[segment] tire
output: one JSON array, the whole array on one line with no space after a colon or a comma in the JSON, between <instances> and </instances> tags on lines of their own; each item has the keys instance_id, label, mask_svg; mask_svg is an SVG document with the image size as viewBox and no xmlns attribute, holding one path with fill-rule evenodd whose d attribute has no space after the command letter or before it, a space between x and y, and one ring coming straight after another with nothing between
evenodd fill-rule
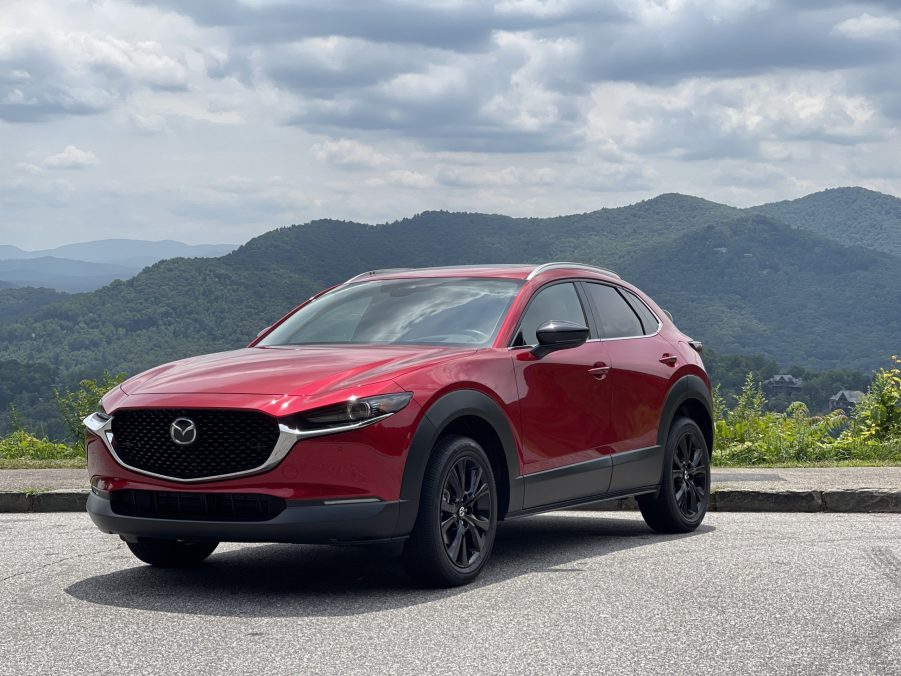
<instances>
[{"instance_id":1,"label":"tire","mask_svg":"<svg viewBox=\"0 0 901 676\"><path fill-rule=\"evenodd\" d=\"M148 539L141 539L136 542L126 542L127 546L136 557L143 562L158 567L170 567L174 568L195 566L203 562L218 546L219 542L193 542L170 540Z\"/></svg>"},{"instance_id":2,"label":"tire","mask_svg":"<svg viewBox=\"0 0 901 676\"><path fill-rule=\"evenodd\" d=\"M697 424L689 418L681 417L673 421L667 440L664 455L663 474L659 491L653 495L638 496L638 503L642 514L648 526L660 533L684 533L694 531L703 521L709 504L710 488L710 453L704 436Z\"/></svg>"},{"instance_id":3,"label":"tire","mask_svg":"<svg viewBox=\"0 0 901 676\"><path fill-rule=\"evenodd\" d=\"M402 560L407 573L419 583L436 587L453 587L467 584L476 578L488 560L495 540L497 521L497 491L490 461L481 446L471 438L460 436L448 436L439 440L433 450L424 475L418 515L412 532L404 547Z\"/></svg>"}]
</instances>

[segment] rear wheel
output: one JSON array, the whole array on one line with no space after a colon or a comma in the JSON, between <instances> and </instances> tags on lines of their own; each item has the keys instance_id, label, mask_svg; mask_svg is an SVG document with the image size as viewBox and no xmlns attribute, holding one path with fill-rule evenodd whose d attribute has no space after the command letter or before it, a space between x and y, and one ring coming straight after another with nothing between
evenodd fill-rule
<instances>
[{"instance_id":1,"label":"rear wheel","mask_svg":"<svg viewBox=\"0 0 901 676\"><path fill-rule=\"evenodd\" d=\"M646 522L655 531L663 533L683 533L695 530L703 520L709 504L710 484L710 467L709 450L705 439L698 425L690 419L682 417L675 420L671 427L664 454L664 469L660 489L656 495L645 495L638 498L639 507Z\"/></svg>"},{"instance_id":2,"label":"rear wheel","mask_svg":"<svg viewBox=\"0 0 901 676\"><path fill-rule=\"evenodd\" d=\"M209 557L219 544L218 542L196 542L153 539L141 539L136 542L126 542L127 546L136 557L145 563L159 567L185 567L197 565Z\"/></svg>"},{"instance_id":3,"label":"rear wheel","mask_svg":"<svg viewBox=\"0 0 901 676\"><path fill-rule=\"evenodd\" d=\"M447 587L467 584L477 576L489 558L495 538L497 513L496 487L490 463L484 451L478 443L468 437L449 436L440 440L433 450L423 481L419 511L414 529L405 545L403 559L405 568L414 579L430 585Z\"/></svg>"}]
</instances>

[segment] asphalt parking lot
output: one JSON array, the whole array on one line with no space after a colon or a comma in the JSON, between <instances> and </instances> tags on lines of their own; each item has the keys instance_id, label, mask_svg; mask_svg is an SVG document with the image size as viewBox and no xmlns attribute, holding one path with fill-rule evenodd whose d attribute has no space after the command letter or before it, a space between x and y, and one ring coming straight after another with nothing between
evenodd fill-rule
<instances>
[{"instance_id":1,"label":"asphalt parking lot","mask_svg":"<svg viewBox=\"0 0 901 676\"><path fill-rule=\"evenodd\" d=\"M274 545L223 545L203 568L185 571L157 570L138 564L118 539L97 532L84 514L0 514L0 673L116 672L299 673L453 673L457 674L648 673L901 673L901 515L711 513L700 531L688 536L654 536L635 513L566 512L523 519L502 525L492 563L473 587L440 591L416 589L387 555L365 549Z\"/></svg>"}]
</instances>

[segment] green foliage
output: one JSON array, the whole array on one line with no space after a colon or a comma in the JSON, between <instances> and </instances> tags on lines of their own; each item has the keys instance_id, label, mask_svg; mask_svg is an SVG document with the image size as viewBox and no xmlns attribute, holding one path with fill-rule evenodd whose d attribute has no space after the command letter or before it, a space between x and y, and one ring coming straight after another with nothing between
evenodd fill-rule
<instances>
[{"instance_id":1,"label":"green foliage","mask_svg":"<svg viewBox=\"0 0 901 676\"><path fill-rule=\"evenodd\" d=\"M175 259L158 262L131 279L47 305L21 319L0 324L0 359L47 363L65 383L108 369L136 373L159 363L203 353L243 347L259 330L317 290L370 268L572 259L614 267L672 311L680 327L720 353L764 354L768 359L815 368L875 368L884 354L894 351L901 328L901 313L885 312L899 303L896 258L846 246L766 218L696 198L679 195L664 195L632 206L556 218L514 218L485 214L428 212L379 227L338 221L320 221L274 230L217 259Z\"/></svg>"},{"instance_id":2,"label":"green foliage","mask_svg":"<svg viewBox=\"0 0 901 676\"><path fill-rule=\"evenodd\" d=\"M759 384L750 372L744 384L731 409L720 406L715 424L716 441L713 462L720 465L758 465L836 462L901 462L901 370L897 369L898 359L893 357L895 368L880 370L862 403L853 412L850 419L840 410L821 415L812 415L804 402L793 402L782 413L765 410L767 404Z\"/></svg>"},{"instance_id":3,"label":"green foliage","mask_svg":"<svg viewBox=\"0 0 901 676\"><path fill-rule=\"evenodd\" d=\"M54 442L31 434L23 430L18 430L0 440L0 459L27 460L75 460L84 458L84 451L80 446Z\"/></svg>"},{"instance_id":4,"label":"green foliage","mask_svg":"<svg viewBox=\"0 0 901 676\"><path fill-rule=\"evenodd\" d=\"M859 246L896 255L901 255L901 199L859 187L833 188L794 200L778 202L750 208L755 212L812 231L841 243Z\"/></svg>"},{"instance_id":5,"label":"green foliage","mask_svg":"<svg viewBox=\"0 0 901 676\"><path fill-rule=\"evenodd\" d=\"M855 408L852 423L841 440L852 442L856 438L870 444L880 444L901 438L901 367L901 358L893 354L892 358L893 366L888 369L881 369L874 378L871 386L863 398Z\"/></svg>"},{"instance_id":6,"label":"green foliage","mask_svg":"<svg viewBox=\"0 0 901 676\"><path fill-rule=\"evenodd\" d=\"M78 443L84 434L82 420L96 410L102 396L125 380L127 375L123 373L114 375L104 372L101 378L97 380L86 379L79 382L79 387L62 391L54 390L54 399L64 422L67 433L67 439L72 443Z\"/></svg>"},{"instance_id":7,"label":"green foliage","mask_svg":"<svg viewBox=\"0 0 901 676\"><path fill-rule=\"evenodd\" d=\"M17 320L31 314L52 303L69 298L68 294L45 288L24 287L22 288L0 288L0 323Z\"/></svg>"},{"instance_id":8,"label":"green foliage","mask_svg":"<svg viewBox=\"0 0 901 676\"><path fill-rule=\"evenodd\" d=\"M63 434L62 423L58 415L52 396L53 388L60 386L58 370L46 364L23 363L13 360L0 360L0 435L23 427L53 438L60 438Z\"/></svg>"}]
</instances>

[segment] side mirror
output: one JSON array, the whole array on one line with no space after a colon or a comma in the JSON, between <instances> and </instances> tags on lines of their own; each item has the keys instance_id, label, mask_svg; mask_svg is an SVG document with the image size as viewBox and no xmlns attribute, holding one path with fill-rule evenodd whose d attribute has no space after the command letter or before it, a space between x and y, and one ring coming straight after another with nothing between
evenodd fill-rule
<instances>
[{"instance_id":1,"label":"side mirror","mask_svg":"<svg viewBox=\"0 0 901 676\"><path fill-rule=\"evenodd\" d=\"M271 328L271 325L270 325L259 331L255 338L258 338L260 337Z\"/></svg>"},{"instance_id":2,"label":"side mirror","mask_svg":"<svg viewBox=\"0 0 901 676\"><path fill-rule=\"evenodd\" d=\"M589 336L589 329L581 324L559 320L551 320L539 326L536 332L539 345L533 348L531 352L535 357L540 358L553 351L577 347L585 343Z\"/></svg>"}]
</instances>

